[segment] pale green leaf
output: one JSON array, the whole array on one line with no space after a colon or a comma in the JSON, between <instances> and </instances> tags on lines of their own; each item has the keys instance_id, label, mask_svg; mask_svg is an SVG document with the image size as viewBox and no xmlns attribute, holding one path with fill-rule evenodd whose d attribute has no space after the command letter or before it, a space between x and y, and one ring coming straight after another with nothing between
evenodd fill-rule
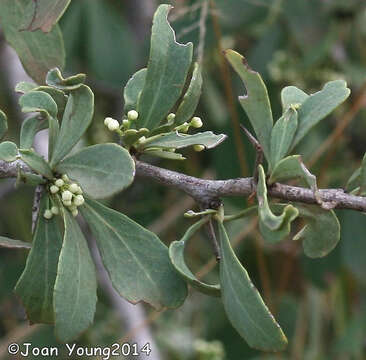
<instances>
[{"instance_id":1,"label":"pale green leaf","mask_svg":"<svg viewBox=\"0 0 366 360\"><path fill-rule=\"evenodd\" d=\"M285 207L280 215L274 215L269 206L267 195L267 190L265 174L262 165L258 165L258 175L259 175L257 187L258 213L259 213L260 221L272 231L281 229L281 228L285 227L287 222L291 222L297 216L297 212L295 208L290 204Z\"/></svg>"},{"instance_id":2,"label":"pale green leaf","mask_svg":"<svg viewBox=\"0 0 366 360\"><path fill-rule=\"evenodd\" d=\"M143 136L147 136L150 132L148 129L144 128L141 128L137 130L135 129L129 129L124 132L123 137L122 135L123 146L127 148L134 144L135 143Z\"/></svg>"},{"instance_id":3,"label":"pale green leaf","mask_svg":"<svg viewBox=\"0 0 366 360\"><path fill-rule=\"evenodd\" d=\"M310 96L306 94L306 93L294 86L288 86L284 88L283 88L281 92L281 100L283 112L285 112L290 106L294 106L296 107L299 105L303 104L305 100Z\"/></svg>"},{"instance_id":4,"label":"pale green leaf","mask_svg":"<svg viewBox=\"0 0 366 360\"><path fill-rule=\"evenodd\" d=\"M88 223L96 239L103 263L108 272L114 287L118 293L132 303L144 301L159 309L166 308L176 308L183 303L187 295L187 285L176 272L170 261L167 247L163 244L155 234L147 230L124 215L118 212L108 208L97 202L87 199L85 204L80 207L81 213Z\"/></svg>"},{"instance_id":5,"label":"pale green leaf","mask_svg":"<svg viewBox=\"0 0 366 360\"><path fill-rule=\"evenodd\" d=\"M142 145L146 148L150 148L150 147L167 149L171 148L175 148L177 149L187 147L198 144L205 146L207 148L214 148L227 138L227 136L223 134L216 135L210 131L205 131L207 132L197 133L192 135L175 132L168 133L168 134L157 137L151 141L147 140L146 145Z\"/></svg>"},{"instance_id":6,"label":"pale green leaf","mask_svg":"<svg viewBox=\"0 0 366 360\"><path fill-rule=\"evenodd\" d=\"M273 122L272 112L267 90L267 89L259 73L254 71L249 67L245 58L238 53L232 50L226 50L225 56L244 83L246 88L247 94L239 97L239 101L246 113L261 145L264 153L267 159L270 159L270 141Z\"/></svg>"},{"instance_id":7,"label":"pale green leaf","mask_svg":"<svg viewBox=\"0 0 366 360\"><path fill-rule=\"evenodd\" d=\"M306 218L306 225L295 235L294 240L303 240L303 247L306 255L312 258L324 257L332 251L338 243L340 239L340 224L333 210L325 210L318 206L312 205L298 204L297 207L300 213L300 217Z\"/></svg>"},{"instance_id":8,"label":"pale green leaf","mask_svg":"<svg viewBox=\"0 0 366 360\"><path fill-rule=\"evenodd\" d=\"M67 97L64 92L56 88L49 86L40 86L33 89L36 91L42 91L50 95L53 99L57 105L58 111L58 116L61 117L65 109L67 101Z\"/></svg>"},{"instance_id":9,"label":"pale green leaf","mask_svg":"<svg viewBox=\"0 0 366 360\"><path fill-rule=\"evenodd\" d=\"M139 98L137 110L139 114L137 122L137 128L144 127L150 129L154 129L168 114L179 98L183 90L188 72L192 60L193 44L189 43L185 45L176 42L174 32L167 19L168 13L172 6L164 4L159 6L154 16L152 29L150 55L147 69L145 85Z\"/></svg>"},{"instance_id":10,"label":"pale green leaf","mask_svg":"<svg viewBox=\"0 0 366 360\"><path fill-rule=\"evenodd\" d=\"M53 179L53 174L51 169L49 165L44 158L33 150L29 149L19 149L19 152L22 160L32 169L37 173L42 175L49 179Z\"/></svg>"},{"instance_id":11,"label":"pale green leaf","mask_svg":"<svg viewBox=\"0 0 366 360\"><path fill-rule=\"evenodd\" d=\"M204 283L197 278L191 271L186 264L184 257L184 253L186 244L189 239L210 219L208 217L202 219L194 224L188 229L184 235L181 240L172 242L169 247L169 256L172 264L176 270L182 277L186 281L196 289L201 292L208 295L220 297L221 295L220 285L211 285Z\"/></svg>"},{"instance_id":12,"label":"pale green leaf","mask_svg":"<svg viewBox=\"0 0 366 360\"><path fill-rule=\"evenodd\" d=\"M360 181L361 167L356 169L348 180L346 186L346 190L349 192L357 188L359 189L360 183Z\"/></svg>"},{"instance_id":13,"label":"pale green leaf","mask_svg":"<svg viewBox=\"0 0 366 360\"><path fill-rule=\"evenodd\" d=\"M17 166L17 176L15 186L17 189L20 184L30 185L28 186L35 186L48 183L47 182L47 180L43 178L43 176L23 171L21 166Z\"/></svg>"},{"instance_id":14,"label":"pale green leaf","mask_svg":"<svg viewBox=\"0 0 366 360\"><path fill-rule=\"evenodd\" d=\"M30 249L32 244L18 240L11 239L6 237L0 236L0 247L12 249Z\"/></svg>"},{"instance_id":15,"label":"pale green leaf","mask_svg":"<svg viewBox=\"0 0 366 360\"><path fill-rule=\"evenodd\" d=\"M89 327L93 321L97 299L97 285L95 269L86 240L83 235L76 221L68 210L64 210L63 214L64 218L65 229L62 247L60 254L54 291L54 298L55 326L56 336L63 342L68 342L76 338L78 335Z\"/></svg>"},{"instance_id":16,"label":"pale green leaf","mask_svg":"<svg viewBox=\"0 0 366 360\"><path fill-rule=\"evenodd\" d=\"M48 123L44 120L40 119L38 115L34 116L29 117L23 121L21 128L20 137L20 148L25 149L30 149L33 145L34 138L36 134L36 133L48 127Z\"/></svg>"},{"instance_id":17,"label":"pale green leaf","mask_svg":"<svg viewBox=\"0 0 366 360\"><path fill-rule=\"evenodd\" d=\"M282 116L274 125L272 129L271 135L270 148L270 163L272 168L284 157L286 156L289 150L295 134L298 124L298 116L297 112L294 108L290 107L285 112Z\"/></svg>"},{"instance_id":18,"label":"pale green leaf","mask_svg":"<svg viewBox=\"0 0 366 360\"><path fill-rule=\"evenodd\" d=\"M288 211L284 212L285 215L283 223L278 229L274 230L269 229L263 222L259 217L259 228L264 240L271 244L279 242L283 240L290 234L291 230L291 223L299 216L299 211L295 207L291 207ZM271 204L270 208L273 213L280 215L284 209L288 205L284 204Z\"/></svg>"},{"instance_id":19,"label":"pale green leaf","mask_svg":"<svg viewBox=\"0 0 366 360\"><path fill-rule=\"evenodd\" d=\"M48 199L45 195L41 201L40 211L33 237L32 247L27 259L25 268L15 287L15 292L20 298L26 310L28 320L32 323L54 323L53 298L54 286L56 277L58 261L62 244L61 230L56 218L47 220L42 216L49 203Z\"/></svg>"},{"instance_id":20,"label":"pale green leaf","mask_svg":"<svg viewBox=\"0 0 366 360\"><path fill-rule=\"evenodd\" d=\"M174 121L176 125L179 125L190 120L194 114L199 101L201 95L202 81L202 76L200 67L198 63L195 63L192 75L189 86L176 112Z\"/></svg>"},{"instance_id":21,"label":"pale green leaf","mask_svg":"<svg viewBox=\"0 0 366 360\"><path fill-rule=\"evenodd\" d=\"M58 25L54 26L51 32L46 34L38 30L34 32L25 31L21 31L23 27L23 23L26 13L27 5L34 0L2 0L0 3L0 23L6 39L9 44L14 48L27 72L33 80L40 84L43 83L49 69L56 67L63 68L65 60L65 55L62 35Z\"/></svg>"},{"instance_id":22,"label":"pale green leaf","mask_svg":"<svg viewBox=\"0 0 366 360\"><path fill-rule=\"evenodd\" d=\"M296 146L301 139L321 120L329 114L338 106L347 99L350 94L350 90L347 87L345 80L337 80L326 83L322 90L308 97L302 104L298 110L298 128L293 142L292 147Z\"/></svg>"},{"instance_id":23,"label":"pale green leaf","mask_svg":"<svg viewBox=\"0 0 366 360\"><path fill-rule=\"evenodd\" d=\"M34 31L39 29L46 33L50 32L53 26L56 24L67 8L71 0L55 0L51 1L47 0L33 0L29 1L27 7L25 11L25 16L23 28L29 31Z\"/></svg>"},{"instance_id":24,"label":"pale green leaf","mask_svg":"<svg viewBox=\"0 0 366 360\"><path fill-rule=\"evenodd\" d=\"M41 91L36 91L32 90L22 95L19 100L19 103L22 108L22 111L26 113L31 112L40 112L53 117L57 117L58 110L56 103L50 95L45 92Z\"/></svg>"},{"instance_id":25,"label":"pale green leaf","mask_svg":"<svg viewBox=\"0 0 366 360\"><path fill-rule=\"evenodd\" d=\"M305 181L308 186L314 191L317 191L316 177L312 174L308 170L303 163L300 155L293 155L285 158L278 162L274 168L272 172L268 181L270 185L276 182L286 181L299 178Z\"/></svg>"},{"instance_id":26,"label":"pale green leaf","mask_svg":"<svg viewBox=\"0 0 366 360\"><path fill-rule=\"evenodd\" d=\"M10 162L15 161L18 155L18 150L17 146L13 142L7 141L0 143L0 160L7 161L5 162Z\"/></svg>"},{"instance_id":27,"label":"pale green leaf","mask_svg":"<svg viewBox=\"0 0 366 360\"><path fill-rule=\"evenodd\" d=\"M56 167L57 172L68 175L72 179L78 182L86 194L93 198L103 198L111 196L127 187L133 180L135 172L135 165L133 160L127 150L116 144L98 144L82 149L61 161Z\"/></svg>"},{"instance_id":28,"label":"pale green leaf","mask_svg":"<svg viewBox=\"0 0 366 360\"><path fill-rule=\"evenodd\" d=\"M0 140L4 137L8 130L7 116L6 115L3 111L0 110Z\"/></svg>"},{"instance_id":29,"label":"pale green leaf","mask_svg":"<svg viewBox=\"0 0 366 360\"><path fill-rule=\"evenodd\" d=\"M174 160L184 160L186 159L182 154L173 152L167 150L163 150L158 148L149 148L144 151L144 154L153 156L165 159Z\"/></svg>"},{"instance_id":30,"label":"pale green leaf","mask_svg":"<svg viewBox=\"0 0 366 360\"><path fill-rule=\"evenodd\" d=\"M136 110L140 94L144 88L147 70L148 69L144 68L136 72L128 81L124 89L124 94L123 92L124 100L124 111L126 114L131 110Z\"/></svg>"},{"instance_id":31,"label":"pale green leaf","mask_svg":"<svg viewBox=\"0 0 366 360\"><path fill-rule=\"evenodd\" d=\"M60 130L55 145L53 155L51 159L51 167L53 167L62 159L66 156L86 131L92 120L94 109L94 96L90 88L82 84L79 88L71 92L68 98L62 121Z\"/></svg>"},{"instance_id":32,"label":"pale green leaf","mask_svg":"<svg viewBox=\"0 0 366 360\"><path fill-rule=\"evenodd\" d=\"M61 72L58 68L54 68L48 71L46 78L46 84L57 89L62 90L68 91L75 90L79 88L83 85L85 81L86 75L82 73L68 77L69 78L63 78Z\"/></svg>"},{"instance_id":33,"label":"pale green leaf","mask_svg":"<svg viewBox=\"0 0 366 360\"><path fill-rule=\"evenodd\" d=\"M266 351L276 351L283 350L287 344L287 340L281 328L263 301L258 291L251 281L245 268L241 265L232 248L223 223L218 221L220 243L221 247L220 276L222 299L226 313L232 325L251 347Z\"/></svg>"},{"instance_id":34,"label":"pale green leaf","mask_svg":"<svg viewBox=\"0 0 366 360\"><path fill-rule=\"evenodd\" d=\"M20 81L15 87L15 91L20 93L24 94L35 89L38 85L34 83L24 81Z\"/></svg>"}]
</instances>

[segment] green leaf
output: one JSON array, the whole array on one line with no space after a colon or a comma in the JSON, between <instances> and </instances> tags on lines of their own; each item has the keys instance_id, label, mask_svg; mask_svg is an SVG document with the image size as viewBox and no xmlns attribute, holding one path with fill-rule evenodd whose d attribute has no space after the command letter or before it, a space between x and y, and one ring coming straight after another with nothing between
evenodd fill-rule
<instances>
[{"instance_id":1,"label":"green leaf","mask_svg":"<svg viewBox=\"0 0 366 360\"><path fill-rule=\"evenodd\" d=\"M214 148L227 138L227 136L223 134L216 135L210 131L205 131L207 132L197 133L192 135L173 132L158 137L150 142L147 138L147 143L143 146L146 148L154 147L155 148L175 148L177 149L187 147L198 144L204 145L207 148Z\"/></svg>"},{"instance_id":2,"label":"green leaf","mask_svg":"<svg viewBox=\"0 0 366 360\"><path fill-rule=\"evenodd\" d=\"M24 81L21 81L16 85L15 90L17 92L24 94L35 89L38 85L37 84Z\"/></svg>"},{"instance_id":3,"label":"green leaf","mask_svg":"<svg viewBox=\"0 0 366 360\"><path fill-rule=\"evenodd\" d=\"M139 116L137 123L137 127L145 127L149 129L154 129L168 114L179 98L183 90L188 72L192 60L193 44L189 43L185 45L176 42L174 32L167 19L168 13L172 6L170 5L160 5L154 15L152 30L150 56L146 76L145 84L140 96L137 109Z\"/></svg>"},{"instance_id":4,"label":"green leaf","mask_svg":"<svg viewBox=\"0 0 366 360\"><path fill-rule=\"evenodd\" d=\"M133 181L135 172L135 165L133 160L127 150L116 144L99 144L87 147L64 159L56 166L56 170L62 174L66 173L72 179L78 182L87 195L93 198L103 198L111 196L127 187Z\"/></svg>"},{"instance_id":5,"label":"green leaf","mask_svg":"<svg viewBox=\"0 0 366 360\"><path fill-rule=\"evenodd\" d=\"M269 229L263 222L259 217L259 228L264 240L268 242L273 244L279 242L283 240L290 234L291 230L291 223L299 216L299 211L295 207L291 207L288 211L284 212L285 216L283 223L278 229L274 230ZM280 215L284 209L288 205L284 204L271 204L270 208L273 213Z\"/></svg>"},{"instance_id":6,"label":"green leaf","mask_svg":"<svg viewBox=\"0 0 366 360\"><path fill-rule=\"evenodd\" d=\"M314 191L317 191L316 177L312 174L308 170L303 163L300 155L293 155L285 158L278 162L274 168L272 172L268 181L270 185L276 182L286 181L291 179L295 179L299 178L305 181L310 188Z\"/></svg>"},{"instance_id":7,"label":"green leaf","mask_svg":"<svg viewBox=\"0 0 366 360\"><path fill-rule=\"evenodd\" d=\"M54 68L48 71L46 78L46 83L47 85L55 88L60 90L64 90L68 91L75 90L79 88L83 85L85 81L86 75L82 73L68 77L69 78L63 78L61 72L58 68Z\"/></svg>"},{"instance_id":8,"label":"green leaf","mask_svg":"<svg viewBox=\"0 0 366 360\"><path fill-rule=\"evenodd\" d=\"M50 95L53 99L57 105L58 111L58 116L61 117L65 109L68 97L66 96L64 92L60 90L50 86L40 86L36 88L33 90L38 91L42 91Z\"/></svg>"},{"instance_id":9,"label":"green leaf","mask_svg":"<svg viewBox=\"0 0 366 360\"><path fill-rule=\"evenodd\" d=\"M259 73L254 71L249 67L245 58L238 53L232 50L226 50L225 56L244 83L248 94L239 97L239 101L247 114L248 117L259 141L263 149L264 154L268 160L270 158L270 141L273 122L271 106L268 95L267 89Z\"/></svg>"},{"instance_id":10,"label":"green leaf","mask_svg":"<svg viewBox=\"0 0 366 360\"><path fill-rule=\"evenodd\" d=\"M53 179L53 173L49 165L44 158L33 150L27 149L19 149L19 152L23 161L28 164L30 168L34 170L35 172L44 176L49 179Z\"/></svg>"},{"instance_id":11,"label":"green leaf","mask_svg":"<svg viewBox=\"0 0 366 360\"><path fill-rule=\"evenodd\" d=\"M24 172L20 166L18 166L17 169L17 177L15 187L18 188L18 187L21 183L26 185L35 186L43 184L45 184L48 182L40 175L34 174L32 173Z\"/></svg>"},{"instance_id":12,"label":"green leaf","mask_svg":"<svg viewBox=\"0 0 366 360\"><path fill-rule=\"evenodd\" d=\"M308 97L302 104L298 110L298 127L292 146L292 148L297 145L302 138L321 120L329 114L339 105L347 99L350 94L350 89L347 88L347 83L343 80L337 80L326 83L322 90Z\"/></svg>"},{"instance_id":13,"label":"green leaf","mask_svg":"<svg viewBox=\"0 0 366 360\"><path fill-rule=\"evenodd\" d=\"M15 143L9 141L5 141L5 142L0 143L0 160L7 161L5 162L10 162L15 161L18 155L18 150L16 144L13 144Z\"/></svg>"},{"instance_id":14,"label":"green leaf","mask_svg":"<svg viewBox=\"0 0 366 360\"><path fill-rule=\"evenodd\" d=\"M67 8L71 0L54 0L50 2L49 0L35 0L29 1L25 12L24 29L30 31L34 31L39 29L46 33L50 32L53 26L56 24Z\"/></svg>"},{"instance_id":15,"label":"green leaf","mask_svg":"<svg viewBox=\"0 0 366 360\"><path fill-rule=\"evenodd\" d=\"M64 218L65 230L62 247L57 270L57 274L54 291L54 298L55 326L56 336L63 342L68 342L76 338L78 335L89 327L93 321L97 299L97 286L95 268L89 250L87 243L77 223L68 210L64 210L63 214Z\"/></svg>"},{"instance_id":16,"label":"green leaf","mask_svg":"<svg viewBox=\"0 0 366 360\"><path fill-rule=\"evenodd\" d=\"M288 86L284 88L283 88L281 92L281 99L283 112L284 112L291 106L297 106L303 104L306 99L310 97L303 91L294 86Z\"/></svg>"},{"instance_id":17,"label":"green leaf","mask_svg":"<svg viewBox=\"0 0 366 360\"><path fill-rule=\"evenodd\" d=\"M0 140L4 137L8 130L7 116L6 115L3 111L0 110Z\"/></svg>"},{"instance_id":18,"label":"green leaf","mask_svg":"<svg viewBox=\"0 0 366 360\"><path fill-rule=\"evenodd\" d=\"M32 244L18 240L11 239L6 237L0 236L0 247L8 248L13 249L30 249Z\"/></svg>"},{"instance_id":19,"label":"green leaf","mask_svg":"<svg viewBox=\"0 0 366 360\"><path fill-rule=\"evenodd\" d=\"M170 261L167 248L154 233L147 230L128 217L87 198L85 204L79 208L95 236L104 265L108 272L113 285L120 295L133 303L144 301L159 309L166 308L176 308L183 303L187 295L187 288L186 284L175 271Z\"/></svg>"},{"instance_id":20,"label":"green leaf","mask_svg":"<svg viewBox=\"0 0 366 360\"><path fill-rule=\"evenodd\" d=\"M274 215L270 208L267 197L267 191L265 174L262 165L258 165L258 173L259 177L257 187L258 212L259 214L260 220L268 229L273 231L278 230L287 226L287 223L293 221L296 217L298 213L296 209L290 204L285 207L283 211L280 215Z\"/></svg>"},{"instance_id":21,"label":"green leaf","mask_svg":"<svg viewBox=\"0 0 366 360\"><path fill-rule=\"evenodd\" d=\"M49 202L45 195L41 201L41 206L33 238L32 247L27 259L25 268L15 287L15 292L20 298L26 310L27 316L31 323L54 323L53 296L55 282L58 262L62 244L62 240L61 231L55 217L49 220L44 219L43 214Z\"/></svg>"},{"instance_id":22,"label":"green leaf","mask_svg":"<svg viewBox=\"0 0 366 360\"><path fill-rule=\"evenodd\" d=\"M272 129L271 135L270 150L270 163L272 168L288 153L298 125L298 116L297 112L293 107L289 107L281 117L274 125Z\"/></svg>"},{"instance_id":23,"label":"green leaf","mask_svg":"<svg viewBox=\"0 0 366 360\"><path fill-rule=\"evenodd\" d=\"M241 265L232 248L224 226L222 222L218 222L221 251L222 257L220 263L220 278L222 297L223 302L226 313L232 325L251 347L266 351L276 351L283 350L287 344L287 339L279 325L264 303L258 291L251 281L245 268Z\"/></svg>"},{"instance_id":24,"label":"green leaf","mask_svg":"<svg viewBox=\"0 0 366 360\"><path fill-rule=\"evenodd\" d=\"M144 151L144 154L154 156L165 159L174 160L184 160L186 159L182 154L169 151L165 150L162 150L158 148L149 148Z\"/></svg>"},{"instance_id":25,"label":"green leaf","mask_svg":"<svg viewBox=\"0 0 366 360\"><path fill-rule=\"evenodd\" d=\"M174 121L176 125L179 125L190 120L194 113L198 104L201 95L202 81L202 76L200 67L198 63L195 63L192 75L189 86L176 112L176 115Z\"/></svg>"},{"instance_id":26,"label":"green leaf","mask_svg":"<svg viewBox=\"0 0 366 360\"><path fill-rule=\"evenodd\" d=\"M26 113L31 112L40 112L53 117L57 117L58 110L56 103L50 95L45 92L41 91L35 91L33 90L26 93L20 97L19 102L20 106L22 107L22 111Z\"/></svg>"},{"instance_id":27,"label":"green leaf","mask_svg":"<svg viewBox=\"0 0 366 360\"><path fill-rule=\"evenodd\" d=\"M191 271L187 266L185 262L184 255L185 247L187 242L209 219L209 217L206 217L197 222L190 227L182 238L181 240L172 242L169 247L169 255L171 262L175 269L182 277L182 278L199 291L205 294L212 296L221 297L221 292L220 285L211 285L201 282Z\"/></svg>"},{"instance_id":28,"label":"green leaf","mask_svg":"<svg viewBox=\"0 0 366 360\"><path fill-rule=\"evenodd\" d=\"M65 56L62 35L58 25L54 26L51 32L46 34L40 31L31 32L27 31L21 31L23 27L23 22L26 15L27 6L33 0L2 0L0 3L0 22L7 42L14 48L27 72L33 80L40 84L44 82L47 72L51 68L56 67L63 68L65 60Z\"/></svg>"},{"instance_id":29,"label":"green leaf","mask_svg":"<svg viewBox=\"0 0 366 360\"><path fill-rule=\"evenodd\" d=\"M82 84L79 88L71 92L68 99L63 117L59 134L56 141L52 158L50 163L52 168L62 159L66 156L86 131L92 120L94 109L94 96L90 88Z\"/></svg>"},{"instance_id":30,"label":"green leaf","mask_svg":"<svg viewBox=\"0 0 366 360\"><path fill-rule=\"evenodd\" d=\"M20 148L25 149L30 149L33 145L34 138L37 132L38 132L48 127L48 125L46 121L40 119L38 115L34 116L29 117L23 121L21 128L20 137Z\"/></svg>"},{"instance_id":31,"label":"green leaf","mask_svg":"<svg viewBox=\"0 0 366 360\"><path fill-rule=\"evenodd\" d=\"M307 224L295 235L294 240L303 240L304 253L311 258L316 258L323 257L333 250L340 240L340 224L333 210L325 210L318 206L314 205L308 205L298 204L297 207L300 213L300 217L305 218Z\"/></svg>"},{"instance_id":32,"label":"green leaf","mask_svg":"<svg viewBox=\"0 0 366 360\"><path fill-rule=\"evenodd\" d=\"M143 68L136 72L128 81L124 89L124 114L131 110L136 110L139 98L145 84L147 69Z\"/></svg>"}]
</instances>

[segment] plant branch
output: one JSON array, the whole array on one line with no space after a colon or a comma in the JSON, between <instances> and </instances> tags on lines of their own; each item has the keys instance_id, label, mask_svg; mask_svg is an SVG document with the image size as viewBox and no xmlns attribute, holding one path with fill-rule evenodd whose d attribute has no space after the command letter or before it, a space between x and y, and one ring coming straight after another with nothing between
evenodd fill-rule
<instances>
[{"instance_id":1,"label":"plant branch","mask_svg":"<svg viewBox=\"0 0 366 360\"><path fill-rule=\"evenodd\" d=\"M200 204L206 204L211 208L217 208L221 197L238 196L250 196L255 189L255 183L252 177L223 180L207 180L194 177L170 170L158 167L135 159L136 167L136 173L138 176L152 179L163 185L171 186L183 191L193 198ZM349 209L366 212L366 197L357 196L345 193L343 189L319 189L319 194L323 203L335 203L335 208L342 209ZM318 204L316 197L311 189L277 183L268 188L268 196L288 201L312 204ZM9 163L0 160L0 178L16 177L18 165L26 173L32 173L31 169L23 162L19 160Z\"/></svg>"},{"instance_id":2,"label":"plant branch","mask_svg":"<svg viewBox=\"0 0 366 360\"><path fill-rule=\"evenodd\" d=\"M223 180L206 180L197 178L173 171L158 167L136 160L136 172L138 176L152 179L164 185L172 186L185 192L192 197L199 203L213 204L215 206L219 201L219 197L238 196L249 196L255 189L255 184L252 178L242 178ZM335 208L342 209L351 209L359 211L366 211L366 197L357 196L345 193L343 189L320 189L319 194L322 202L330 202L335 204ZM319 205L312 189L276 183L268 189L268 193L271 197L289 201Z\"/></svg>"}]
</instances>

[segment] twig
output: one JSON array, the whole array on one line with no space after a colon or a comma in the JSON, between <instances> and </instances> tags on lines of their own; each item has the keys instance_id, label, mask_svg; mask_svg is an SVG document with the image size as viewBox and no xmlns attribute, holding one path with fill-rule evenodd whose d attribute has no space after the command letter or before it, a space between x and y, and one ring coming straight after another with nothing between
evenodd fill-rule
<instances>
[{"instance_id":1,"label":"twig","mask_svg":"<svg viewBox=\"0 0 366 360\"><path fill-rule=\"evenodd\" d=\"M206 30L206 23L208 11L208 4L209 6L208 0L204 0L202 4L201 15L200 14L199 27L200 31L199 34L199 41L197 49L197 61L200 65L201 64L203 59L204 49Z\"/></svg>"},{"instance_id":2,"label":"twig","mask_svg":"<svg viewBox=\"0 0 366 360\"><path fill-rule=\"evenodd\" d=\"M34 195L32 210L32 233L34 233L34 231L38 216L40 208L40 202L43 190L43 186L39 185L38 185L35 190Z\"/></svg>"}]
</instances>

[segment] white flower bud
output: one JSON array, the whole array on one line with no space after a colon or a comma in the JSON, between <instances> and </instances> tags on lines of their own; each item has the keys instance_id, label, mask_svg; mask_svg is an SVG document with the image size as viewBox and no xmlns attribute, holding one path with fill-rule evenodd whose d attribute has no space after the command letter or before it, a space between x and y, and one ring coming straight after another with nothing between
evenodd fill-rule
<instances>
[{"instance_id":1,"label":"white flower bud","mask_svg":"<svg viewBox=\"0 0 366 360\"><path fill-rule=\"evenodd\" d=\"M190 125L194 127L194 128L198 128L202 127L203 123L200 117L193 117L190 123Z\"/></svg>"},{"instance_id":2,"label":"white flower bud","mask_svg":"<svg viewBox=\"0 0 366 360\"><path fill-rule=\"evenodd\" d=\"M73 203L77 206L80 206L84 204L85 200L83 196L81 195L77 195L74 199Z\"/></svg>"},{"instance_id":3,"label":"white flower bud","mask_svg":"<svg viewBox=\"0 0 366 360\"><path fill-rule=\"evenodd\" d=\"M67 190L63 192L62 193L62 200L65 201L71 201L72 199L73 193Z\"/></svg>"},{"instance_id":4,"label":"white flower bud","mask_svg":"<svg viewBox=\"0 0 366 360\"><path fill-rule=\"evenodd\" d=\"M59 187L62 187L64 184L64 180L60 179L57 179L54 184Z\"/></svg>"},{"instance_id":5,"label":"white flower bud","mask_svg":"<svg viewBox=\"0 0 366 360\"><path fill-rule=\"evenodd\" d=\"M169 113L171 114L168 114L167 119L169 121L175 120L173 119L177 116L173 113Z\"/></svg>"},{"instance_id":6,"label":"white flower bud","mask_svg":"<svg viewBox=\"0 0 366 360\"><path fill-rule=\"evenodd\" d=\"M201 145L197 145L199 144L193 146L193 147L196 152L199 152L205 149L205 146Z\"/></svg>"},{"instance_id":7,"label":"white flower bud","mask_svg":"<svg viewBox=\"0 0 366 360\"><path fill-rule=\"evenodd\" d=\"M72 212L73 211L77 209L77 206L73 204L72 205L67 207L70 209L68 210Z\"/></svg>"},{"instance_id":8,"label":"white flower bud","mask_svg":"<svg viewBox=\"0 0 366 360\"><path fill-rule=\"evenodd\" d=\"M52 214L54 215L58 215L59 213L59 208L55 206L54 205L51 209Z\"/></svg>"},{"instance_id":9,"label":"white flower bud","mask_svg":"<svg viewBox=\"0 0 366 360\"><path fill-rule=\"evenodd\" d=\"M112 119L108 124L108 126L107 124L109 130L111 131L115 131L115 130L119 129L120 125L118 121L114 119Z\"/></svg>"},{"instance_id":10,"label":"white flower bud","mask_svg":"<svg viewBox=\"0 0 366 360\"><path fill-rule=\"evenodd\" d=\"M133 121L137 119L139 115L137 111L133 110L130 110L127 114L129 120Z\"/></svg>"},{"instance_id":11,"label":"white flower bud","mask_svg":"<svg viewBox=\"0 0 366 360\"><path fill-rule=\"evenodd\" d=\"M72 205L72 201L70 200L62 200L63 204L67 207L73 206Z\"/></svg>"},{"instance_id":12,"label":"white flower bud","mask_svg":"<svg viewBox=\"0 0 366 360\"><path fill-rule=\"evenodd\" d=\"M50 219L54 216L53 215L51 211L52 210L47 209L46 211L45 209L44 215L43 215L45 219Z\"/></svg>"},{"instance_id":13,"label":"white flower bud","mask_svg":"<svg viewBox=\"0 0 366 360\"><path fill-rule=\"evenodd\" d=\"M108 127L110 122L114 120L114 119L110 117L106 117L104 121L104 125Z\"/></svg>"},{"instance_id":14,"label":"white flower bud","mask_svg":"<svg viewBox=\"0 0 366 360\"><path fill-rule=\"evenodd\" d=\"M76 208L75 210L71 210L73 211L71 212L73 217L76 217L78 215L78 211Z\"/></svg>"},{"instance_id":15,"label":"white flower bud","mask_svg":"<svg viewBox=\"0 0 366 360\"><path fill-rule=\"evenodd\" d=\"M123 119L122 123L125 128L128 128L130 125L130 121L127 119Z\"/></svg>"},{"instance_id":16,"label":"white flower bud","mask_svg":"<svg viewBox=\"0 0 366 360\"><path fill-rule=\"evenodd\" d=\"M185 133L189 130L190 124L189 124L186 122L184 122L178 129L178 131Z\"/></svg>"},{"instance_id":17,"label":"white flower bud","mask_svg":"<svg viewBox=\"0 0 366 360\"><path fill-rule=\"evenodd\" d=\"M62 181L63 179L65 183L69 182L70 180L68 176L66 175L68 174L63 174L62 177Z\"/></svg>"},{"instance_id":18,"label":"white flower bud","mask_svg":"<svg viewBox=\"0 0 366 360\"><path fill-rule=\"evenodd\" d=\"M83 193L83 192L80 186L78 186L78 189L76 193L78 195L82 195Z\"/></svg>"},{"instance_id":19,"label":"white flower bud","mask_svg":"<svg viewBox=\"0 0 366 360\"><path fill-rule=\"evenodd\" d=\"M147 137L143 136L139 138L138 141L139 144L143 144L145 142L146 138Z\"/></svg>"},{"instance_id":20,"label":"white flower bud","mask_svg":"<svg viewBox=\"0 0 366 360\"><path fill-rule=\"evenodd\" d=\"M59 190L59 187L55 185L51 185L50 187L50 191L52 194L56 194Z\"/></svg>"},{"instance_id":21,"label":"white flower bud","mask_svg":"<svg viewBox=\"0 0 366 360\"><path fill-rule=\"evenodd\" d=\"M75 194L78 191L79 187L76 183L73 183L69 185L69 191Z\"/></svg>"}]
</instances>

